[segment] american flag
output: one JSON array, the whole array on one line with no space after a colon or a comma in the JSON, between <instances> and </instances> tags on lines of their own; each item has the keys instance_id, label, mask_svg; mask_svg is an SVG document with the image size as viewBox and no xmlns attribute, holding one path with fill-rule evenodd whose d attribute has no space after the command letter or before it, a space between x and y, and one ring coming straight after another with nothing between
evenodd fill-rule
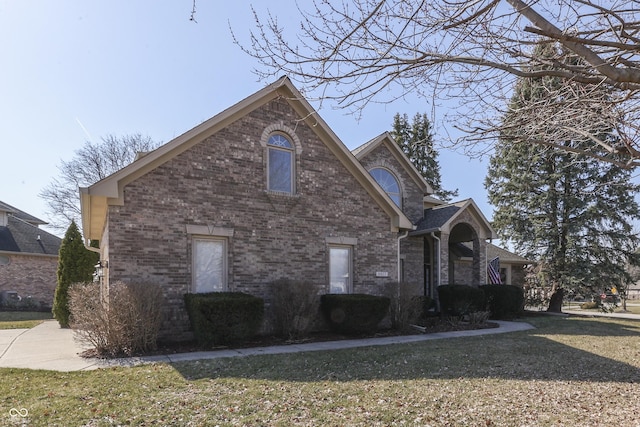
<instances>
[{"instance_id":1,"label":"american flag","mask_svg":"<svg viewBox=\"0 0 640 427\"><path fill-rule=\"evenodd\" d=\"M500 262L499 257L496 257L490 261L487 265L487 269L489 280L491 284L502 284L500 273Z\"/></svg>"}]
</instances>

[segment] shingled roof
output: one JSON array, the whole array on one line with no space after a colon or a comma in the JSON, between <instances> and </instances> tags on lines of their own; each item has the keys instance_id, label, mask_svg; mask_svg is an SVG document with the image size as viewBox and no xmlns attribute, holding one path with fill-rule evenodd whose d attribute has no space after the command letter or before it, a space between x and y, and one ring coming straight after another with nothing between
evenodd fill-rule
<instances>
[{"instance_id":1,"label":"shingled roof","mask_svg":"<svg viewBox=\"0 0 640 427\"><path fill-rule=\"evenodd\" d=\"M33 225L44 225L48 224L48 223L37 218L4 202L0 201L0 211L7 212L13 216Z\"/></svg>"},{"instance_id":2,"label":"shingled roof","mask_svg":"<svg viewBox=\"0 0 640 427\"><path fill-rule=\"evenodd\" d=\"M26 254L57 255L61 244L61 239L39 228L38 225L47 223L33 216L11 206L3 202L0 202L0 210L8 213L7 221L5 226L0 226L0 251L13 252L18 252Z\"/></svg>"}]
</instances>

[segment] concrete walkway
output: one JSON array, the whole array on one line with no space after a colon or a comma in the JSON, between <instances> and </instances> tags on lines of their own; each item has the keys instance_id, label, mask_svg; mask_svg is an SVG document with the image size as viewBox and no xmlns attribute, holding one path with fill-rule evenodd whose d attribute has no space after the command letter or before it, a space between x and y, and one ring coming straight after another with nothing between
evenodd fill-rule
<instances>
[{"instance_id":1,"label":"concrete walkway","mask_svg":"<svg viewBox=\"0 0 640 427\"><path fill-rule=\"evenodd\" d=\"M479 330L360 339L285 345L278 346L240 349L233 349L154 356L111 359L83 358L79 354L88 348L78 343L74 338L72 330L60 328L56 320L48 320L31 329L0 330L0 368L23 368L59 371L77 371L120 366L133 366L146 363L171 363L207 359L257 355L317 351L406 343L448 338L475 336L528 330L533 328L530 324L522 322L513 322L497 321L500 327Z\"/></svg>"}]
</instances>

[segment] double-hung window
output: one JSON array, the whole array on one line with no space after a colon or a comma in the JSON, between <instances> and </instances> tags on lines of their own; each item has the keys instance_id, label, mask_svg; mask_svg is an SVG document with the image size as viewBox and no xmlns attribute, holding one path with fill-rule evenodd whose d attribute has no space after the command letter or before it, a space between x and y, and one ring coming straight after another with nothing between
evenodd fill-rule
<instances>
[{"instance_id":1,"label":"double-hung window","mask_svg":"<svg viewBox=\"0 0 640 427\"><path fill-rule=\"evenodd\" d=\"M193 243L193 293L219 292L227 290L227 239L217 238L194 237L192 241Z\"/></svg>"},{"instance_id":2,"label":"double-hung window","mask_svg":"<svg viewBox=\"0 0 640 427\"><path fill-rule=\"evenodd\" d=\"M268 158L267 171L268 169L268 189L271 191L294 194L294 169L295 159L293 145L283 134L274 134L269 137L267 144Z\"/></svg>"}]
</instances>

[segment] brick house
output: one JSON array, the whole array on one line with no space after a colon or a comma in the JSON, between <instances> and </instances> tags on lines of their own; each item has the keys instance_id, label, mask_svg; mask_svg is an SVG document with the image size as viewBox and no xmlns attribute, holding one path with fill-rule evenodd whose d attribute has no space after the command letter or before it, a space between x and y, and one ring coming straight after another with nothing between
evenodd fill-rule
<instances>
[{"instance_id":1,"label":"brick house","mask_svg":"<svg viewBox=\"0 0 640 427\"><path fill-rule=\"evenodd\" d=\"M492 228L472 200L447 205L431 196L433 191L387 133L350 152L286 76L153 151L140 156L135 162L92 186L80 189L83 238L99 240L103 273L101 289L106 293L111 282L118 281L147 283L162 287L167 305L162 338L181 339L188 335L189 324L183 301L184 293L229 290L246 292L269 300L269 283L283 277L315 284L319 293L381 293L384 286L399 281L420 285L426 295L434 295L436 285L450 281L450 247L460 242L470 242L472 257L469 284L486 284L486 242L495 236Z\"/></svg>"},{"instance_id":2,"label":"brick house","mask_svg":"<svg viewBox=\"0 0 640 427\"><path fill-rule=\"evenodd\" d=\"M38 227L47 223L6 203L0 201L0 304L16 295L22 298L30 298L34 304L50 308L52 304L56 285L56 275L61 239Z\"/></svg>"}]
</instances>

